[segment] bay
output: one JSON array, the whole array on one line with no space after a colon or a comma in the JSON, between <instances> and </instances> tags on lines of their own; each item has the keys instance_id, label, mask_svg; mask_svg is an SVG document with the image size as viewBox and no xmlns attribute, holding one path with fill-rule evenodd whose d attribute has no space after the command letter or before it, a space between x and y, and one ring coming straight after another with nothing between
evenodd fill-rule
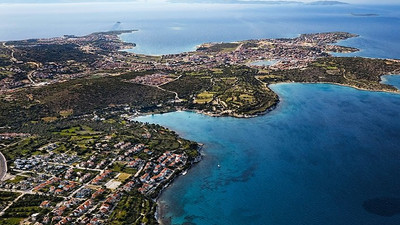
<instances>
[{"instance_id":1,"label":"bay","mask_svg":"<svg viewBox=\"0 0 400 225\"><path fill-rule=\"evenodd\" d=\"M295 5L219 4L194 4L130 2L64 3L58 3L25 4L0 3L0 40L9 40L35 38L56 37L66 34L83 35L100 31L107 31L115 29L138 29L139 31L129 34L122 35L123 40L138 44L132 51L138 53L155 55L177 53L193 50L200 44L207 42L220 42L237 41L249 39L268 38L295 37L302 33L338 31L345 31L358 34L361 36L339 43L360 48L361 52L349 54L349 56L358 56L388 58L398 58L400 54L400 31L398 27L400 20L400 5L348 5L326 6ZM357 14L373 13L380 15L372 17L353 16Z\"/></svg>"},{"instance_id":2,"label":"bay","mask_svg":"<svg viewBox=\"0 0 400 225\"><path fill-rule=\"evenodd\" d=\"M165 216L172 218L172 224L182 224L186 222L196 224L338 224L380 224L395 225L400 223L400 215L385 217L369 213L362 207L365 201L379 197L400 198L400 172L399 168L400 158L400 95L376 92L361 91L351 88L326 84L278 84L271 87L283 99L278 108L265 116L250 119L220 118L210 117L190 112L178 112L139 118L139 121L161 124L179 132L182 136L205 144L204 160L190 170L186 176L178 178L161 196L160 202L166 205Z\"/></svg>"},{"instance_id":3,"label":"bay","mask_svg":"<svg viewBox=\"0 0 400 225\"><path fill-rule=\"evenodd\" d=\"M385 217L368 212L362 205L367 201L377 198L400 198L400 150L400 96L395 94L361 91L350 88L324 84L280 84L271 87L280 95L281 101L278 108L267 115L251 119L215 118L189 112L179 112L138 118L142 121L161 124L179 132L185 138L204 143L204 160L195 166L184 176L178 178L161 196L160 202L166 205L165 216L171 218L173 224L193 223L198 224L328 224L399 225L400 215ZM117 29L140 29L136 32L122 35L123 40L138 44L131 52L159 55L195 50L196 45L206 42L223 42L263 38L295 37L302 33L337 31L345 31L359 34L360 37L343 41L338 44L360 48L360 52L336 55L387 58L400 58L400 31L398 27L400 20L400 5L384 5L301 6L297 5L271 6L267 5L136 3L60 3L47 4L0 4L0 40L53 37L69 34L84 35L93 32ZM385 76L383 82L400 86L399 76ZM372 17L354 16L354 14L379 14Z\"/></svg>"}]
</instances>

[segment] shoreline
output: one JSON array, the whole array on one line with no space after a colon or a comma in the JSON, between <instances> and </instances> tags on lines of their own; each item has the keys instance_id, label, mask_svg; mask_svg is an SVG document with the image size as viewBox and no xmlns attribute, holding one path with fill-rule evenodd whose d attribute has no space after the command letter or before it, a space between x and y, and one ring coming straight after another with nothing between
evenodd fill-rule
<instances>
[{"instance_id":1,"label":"shoreline","mask_svg":"<svg viewBox=\"0 0 400 225\"><path fill-rule=\"evenodd\" d=\"M169 109L165 107L164 108L160 107L158 112L152 112L138 113L138 115L132 117L132 119L142 116L149 115L160 114L169 112L188 111L202 114L206 116L217 117L251 118L253 118L267 114L276 109L281 101L281 97L273 90L269 90L276 95L278 99L273 99L272 104L265 100L252 109L246 111L250 114L242 113L236 113L232 110L226 110L218 112L196 109L191 109L184 107L173 106ZM170 218L164 218L167 209L166 203L162 203L159 199L163 193L164 190L169 187L169 185L185 171L190 170L193 165L201 160L202 156L201 152L203 145L199 144L197 151L200 154L196 157L191 159L183 168L172 175L157 191L152 199L156 204L156 209L153 215L159 224L170 224ZM372 85L365 85L368 87L366 88L359 87L355 85L329 82L296 82L292 81L271 83L268 84L259 80L263 84L269 86L277 84L292 84L296 83L301 84L324 84L335 85L352 88L363 91L379 92L383 92L395 94L400 94L400 90L396 87L388 84L395 89L385 89L385 86L378 86L376 90L367 88L370 87L374 88L376 84ZM122 40L120 36L124 33L132 33L138 30L128 30L126 31L109 31L114 35L116 35L121 42L126 42ZM120 45L120 51L124 51L127 49L134 49L136 44ZM390 73L384 75L400 75L398 74ZM380 76L380 84L382 81L382 75ZM7 164L5 167L5 171L7 171ZM360 83L355 82L355 83L360 85Z\"/></svg>"},{"instance_id":2,"label":"shoreline","mask_svg":"<svg viewBox=\"0 0 400 225\"><path fill-rule=\"evenodd\" d=\"M281 101L278 94L278 99L275 104L274 104L269 107L264 111L257 113L253 115L245 114L238 114L226 112L215 113L203 110L196 109L182 108L169 111L158 112L154 113L154 112L139 113L135 118L143 116L149 116L158 114L162 114L172 112L180 112L178 111L187 112L192 112L200 114L207 116L216 117L230 117L242 119L248 119L257 117L265 115L271 112L276 109ZM338 83L326 82L280 82L268 84L268 88L272 85L287 84L324 84L335 85L350 88L361 91L378 92L393 94L400 94L400 89L394 86L398 90L374 90L370 89L362 88L352 85ZM400 74L385 74L380 77L389 75L393 76L400 76ZM381 79L380 83L385 80Z\"/></svg>"},{"instance_id":3,"label":"shoreline","mask_svg":"<svg viewBox=\"0 0 400 225\"><path fill-rule=\"evenodd\" d=\"M400 89L392 85L390 85L394 87L398 90L374 90L370 89L362 88L352 85L338 83L328 82L281 82L277 83L272 83L267 86L273 85L284 84L325 84L334 85L351 88L361 91L379 92L395 94L400 94ZM394 76L400 76L400 74L385 74L380 77L389 75ZM383 80L381 78L380 84Z\"/></svg>"},{"instance_id":4,"label":"shoreline","mask_svg":"<svg viewBox=\"0 0 400 225\"><path fill-rule=\"evenodd\" d=\"M155 199L153 199L157 204L156 208L155 217L157 221L160 225L171 225L171 217L165 217L166 213L166 209L168 208L166 203L160 201L160 198L166 188L167 189L175 180L175 179L182 175L182 172L191 170L192 165L201 161L201 158L199 161L193 161L188 168L173 177L170 181L166 183L160 191ZM276 109L281 101L281 97L277 94L278 98L277 102L266 110L262 112L258 113L254 115L243 115L239 116L235 114L218 114L207 112L203 110L189 109L184 108L180 110L170 111L173 112L184 111L188 112L192 112L200 114L207 116L216 117L231 117L245 119L253 118L265 115L271 112ZM400 90L395 91L385 90L373 90L360 88L355 86L337 83L321 82L281 82L277 83L269 84L268 87L271 85L284 84L292 84L296 83L301 84L324 84L335 85L350 88L361 91L380 92L385 93L396 94L400 94ZM136 118L142 116L148 116L163 113L147 113L145 114L141 114L135 117ZM200 157L202 158L201 150L202 150L204 145L199 143L199 147L198 152L200 153ZM389 74L391 75L400 76L400 74Z\"/></svg>"},{"instance_id":5,"label":"shoreline","mask_svg":"<svg viewBox=\"0 0 400 225\"><path fill-rule=\"evenodd\" d=\"M278 99L276 103L269 107L264 111L253 115L241 114L230 114L212 113L202 110L191 109L183 110L184 111L190 111L209 116L216 117L230 117L246 119L253 118L265 115L271 112L276 109L281 101L279 96L278 94ZM326 82L281 82L277 83L274 83L268 84L268 88L270 85L289 84L324 84L335 85L354 89L360 91L379 92L383 93L396 94L400 94L400 89L394 86L397 90L375 90L357 87L357 86L338 83ZM400 76L400 74L385 74L381 76L391 75ZM379 81L382 82L383 80Z\"/></svg>"},{"instance_id":6,"label":"shoreline","mask_svg":"<svg viewBox=\"0 0 400 225\"><path fill-rule=\"evenodd\" d=\"M166 203L163 203L159 201L155 202L157 203L156 217L157 221L160 225L170 225L171 223L171 218L166 218L163 216L161 215L165 215L166 211L165 213L167 207Z\"/></svg>"},{"instance_id":7,"label":"shoreline","mask_svg":"<svg viewBox=\"0 0 400 225\"><path fill-rule=\"evenodd\" d=\"M164 218L165 213L166 203L161 203L160 200L159 200L165 189L167 189L175 180L176 179L184 175L182 174L188 171L192 168L192 166L200 162L203 158L202 149L203 151L204 144L200 143L198 143L199 146L197 150L199 154L199 156L197 157L192 161L190 163L184 170L180 171L180 173L173 175L173 177L165 184L163 186L157 195L153 200L156 204L156 210L154 216L157 221L160 225L169 225L171 224L170 219L170 217L168 221L168 218Z\"/></svg>"}]
</instances>

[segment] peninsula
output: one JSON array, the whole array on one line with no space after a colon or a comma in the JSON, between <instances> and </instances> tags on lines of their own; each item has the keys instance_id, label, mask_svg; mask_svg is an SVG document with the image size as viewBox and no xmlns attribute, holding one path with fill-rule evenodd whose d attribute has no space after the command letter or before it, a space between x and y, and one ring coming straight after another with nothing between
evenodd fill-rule
<instances>
[{"instance_id":1,"label":"peninsula","mask_svg":"<svg viewBox=\"0 0 400 225\"><path fill-rule=\"evenodd\" d=\"M372 91L399 92L395 87L381 83L380 75L400 73L400 61L392 59L377 59L354 57L333 57L332 52L355 52L359 49L334 44L339 41L358 36L344 32L305 34L292 38L247 40L228 43L206 43L199 46L196 51L162 56L147 56L123 51L136 45L121 41L119 35L133 30L95 33L80 37L68 35L56 38L0 42L0 144L8 166L9 177L0 183L0 221L9 224L18 224L23 221L28 224L124 224L125 220L136 224L156 224L156 199L166 185L201 159L199 144L179 137L176 133L160 126L134 122L137 115L168 112L178 110L193 110L212 116L252 117L269 111L278 104L279 98L267 85L284 82L331 83Z\"/></svg>"}]
</instances>

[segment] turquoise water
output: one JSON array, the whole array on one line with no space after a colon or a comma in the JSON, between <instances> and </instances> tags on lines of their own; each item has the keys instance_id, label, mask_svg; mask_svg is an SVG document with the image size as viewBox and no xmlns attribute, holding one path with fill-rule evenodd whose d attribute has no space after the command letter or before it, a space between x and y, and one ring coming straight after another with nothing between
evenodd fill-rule
<instances>
[{"instance_id":1,"label":"turquoise water","mask_svg":"<svg viewBox=\"0 0 400 225\"><path fill-rule=\"evenodd\" d=\"M136 43L137 47L131 50L138 53L157 54L177 53L196 49L196 45L206 42L236 41L249 39L264 38L294 37L302 33L336 31L344 31L356 33L362 36L341 43L361 48L361 52L350 54L370 57L395 58L400 57L400 30L397 26L400 22L400 5L392 6L351 5L333 6L315 6L283 5L285 6L230 4L170 4L166 3L152 4L146 2L112 3L30 4L0 4L0 40L52 37L67 34L83 35L93 32L115 29L140 29L132 34L126 34L121 37L125 40ZM377 13L377 17L354 17L350 13ZM122 23L116 27L117 20Z\"/></svg>"},{"instance_id":2,"label":"turquoise water","mask_svg":"<svg viewBox=\"0 0 400 225\"><path fill-rule=\"evenodd\" d=\"M382 81L382 83L387 84L393 85L394 86L399 89L400 89L400 82L399 75L385 75L381 77Z\"/></svg>"},{"instance_id":3,"label":"turquoise water","mask_svg":"<svg viewBox=\"0 0 400 225\"><path fill-rule=\"evenodd\" d=\"M260 61L255 61L250 63L250 65L259 66L270 66L275 64L279 61L275 60L262 60Z\"/></svg>"},{"instance_id":4,"label":"turquoise water","mask_svg":"<svg viewBox=\"0 0 400 225\"><path fill-rule=\"evenodd\" d=\"M186 176L178 178L164 193L160 200L167 205L167 217L172 217L173 225L188 222L196 224L271 224L346 225L363 224L400 225L400 215L385 217L369 213L362 206L364 201L380 197L400 197L400 147L400 95L384 93L361 91L346 87L324 84L273 84L272 89L278 93L282 100L278 108L265 116L250 119L216 118L189 112L178 112L138 118L140 121L161 124L179 132L182 136L205 144L204 160L193 168ZM394 80L400 81L400 77L390 77Z\"/></svg>"},{"instance_id":5,"label":"turquoise water","mask_svg":"<svg viewBox=\"0 0 400 225\"><path fill-rule=\"evenodd\" d=\"M349 54L349 56L359 56L385 58L395 58L400 56L400 30L397 26L400 22L400 6L368 6L356 5L334 6L300 6L296 5L276 6L252 5L247 6L223 5L195 6L191 7L186 5L183 13L178 6L166 19L163 15L153 19L149 22L145 21L143 25L139 25L139 32L123 35L123 39L129 42L137 43L137 47L131 51L139 53L160 55L158 54L177 53L194 50L196 45L207 42L223 42L262 38L295 37L302 33L337 31L343 31L352 32L360 35L360 37L342 42L340 44L361 48L361 52ZM378 13L379 17L355 17L350 14L355 12Z\"/></svg>"},{"instance_id":6,"label":"turquoise water","mask_svg":"<svg viewBox=\"0 0 400 225\"><path fill-rule=\"evenodd\" d=\"M188 112L180 112L144 117L139 120L165 125L179 132L183 137L205 143L204 160L193 168L186 176L178 178L162 195L160 201L166 204L166 217L171 217L173 223L220 224L326 225L396 225L400 224L400 215L386 217L367 212L362 204L376 198L400 198L400 95L384 93L360 91L351 88L322 84L280 84L272 87L280 96L282 101L277 109L267 115L251 119L215 118ZM373 6L355 5L333 6L286 6L211 4L152 4L132 3L0 4L0 40L52 37L67 34L83 35L93 32L117 29L140 29L136 33L122 35L122 39L138 44L132 51L139 53L154 54L178 53L195 49L196 45L207 42L233 41L260 38L294 37L302 33L334 31L345 31L359 34L360 37L340 42L340 44L361 48L359 52L344 55L387 58L400 58L400 6ZM400 86L399 76L384 76L384 82ZM354 17L351 13L377 13L378 17Z\"/></svg>"}]
</instances>

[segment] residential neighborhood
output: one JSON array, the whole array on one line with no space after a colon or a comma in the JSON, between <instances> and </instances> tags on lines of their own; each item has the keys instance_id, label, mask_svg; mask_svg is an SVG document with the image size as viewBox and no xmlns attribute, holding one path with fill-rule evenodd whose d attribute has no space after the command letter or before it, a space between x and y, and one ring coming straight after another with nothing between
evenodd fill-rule
<instances>
[{"instance_id":1,"label":"residential neighborhood","mask_svg":"<svg viewBox=\"0 0 400 225\"><path fill-rule=\"evenodd\" d=\"M0 182L0 195L7 193L14 193L19 194L21 201L32 196L41 196L42 201L37 203L37 211L31 213L28 217L23 219L23 224L108 224L109 219L115 217L121 209L119 208L120 201L135 196L142 196L149 201L157 195L176 176L187 170L193 161L185 151L183 147L179 147L180 140L171 140L174 147L164 151L151 147L152 137L167 135L176 138L176 136L164 128L158 127L149 129L146 125L134 123L123 126L133 126L137 127L129 132L140 138L134 139L123 136L105 134L99 135L101 131L95 131L88 127L73 127L59 131L63 135L68 135L73 139L85 138L85 144L89 134L92 151L85 154L81 154L73 148L64 150L65 144L61 141L46 143L37 148L37 154L33 154L27 157L17 157L9 163L10 171L6 180ZM23 204L17 200L0 207L1 215L7 217L13 215L12 209L14 204ZM144 218L145 214L136 219ZM146 140L138 143L137 140Z\"/></svg>"}]
</instances>

